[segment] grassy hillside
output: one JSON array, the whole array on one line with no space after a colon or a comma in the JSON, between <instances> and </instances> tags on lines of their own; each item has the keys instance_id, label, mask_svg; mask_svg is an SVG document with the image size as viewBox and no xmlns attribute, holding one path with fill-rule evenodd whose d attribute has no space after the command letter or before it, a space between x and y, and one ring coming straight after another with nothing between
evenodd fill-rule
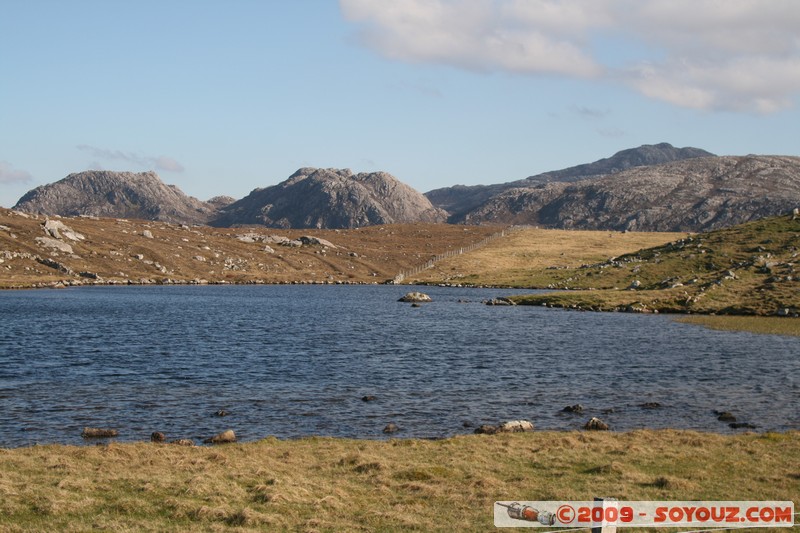
<instances>
[{"instance_id":1,"label":"grassy hillside","mask_svg":"<svg viewBox=\"0 0 800 533\"><path fill-rule=\"evenodd\" d=\"M107 283L160 283L204 281L212 283L276 283L299 282L334 283L350 282L363 283L383 282L394 277L398 272L425 262L433 256L477 242L500 229L495 227L469 227L431 224L406 224L368 227L348 230L280 230L262 227L225 229L123 219L56 218L85 238L76 241L68 238L59 239L73 249L71 253L44 246L38 239L47 237L44 227L45 218L22 214L0 208L0 288ZM236 237L249 233L265 237L274 235L291 239L308 236L325 239L335 246L309 245L297 247L261 242L243 242Z\"/></svg>"},{"instance_id":2,"label":"grassy hillside","mask_svg":"<svg viewBox=\"0 0 800 533\"><path fill-rule=\"evenodd\" d=\"M230 529L241 531L487 531L493 529L493 505L496 500L590 500L595 496L611 496L624 500L800 500L800 433L723 436L686 431L663 430L623 433L593 432L539 433L465 436L436 441L406 440L370 441L318 438L284 441L273 439L244 444L192 448L148 443L76 447L40 446L0 451L0 531L219 531Z\"/></svg>"},{"instance_id":3,"label":"grassy hillside","mask_svg":"<svg viewBox=\"0 0 800 533\"><path fill-rule=\"evenodd\" d=\"M800 256L800 221L789 215L757 221L710 233L693 235L647 234L652 239L668 237L670 242L619 255L613 253L618 243L632 244L637 235L596 232L593 238L581 236L581 232L542 232L538 230L522 230L507 240L499 239L475 254L453 258L420 276L420 281L518 286L534 288L572 289L571 291L514 298L519 304L546 305L587 310L795 316L800 312L800 272L796 272L795 264ZM604 259L580 265L574 259L595 257L610 251ZM607 244L595 244L604 234Z\"/></svg>"}]
</instances>

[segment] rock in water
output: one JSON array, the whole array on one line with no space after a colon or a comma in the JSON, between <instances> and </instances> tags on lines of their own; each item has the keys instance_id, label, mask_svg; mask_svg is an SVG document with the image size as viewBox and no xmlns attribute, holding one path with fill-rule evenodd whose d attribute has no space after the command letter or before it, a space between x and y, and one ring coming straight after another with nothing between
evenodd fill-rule
<instances>
[{"instance_id":1,"label":"rock in water","mask_svg":"<svg viewBox=\"0 0 800 533\"><path fill-rule=\"evenodd\" d=\"M231 443L236 442L236 436L234 431L229 429L218 434L203 441L208 444L220 444Z\"/></svg>"},{"instance_id":2,"label":"rock in water","mask_svg":"<svg viewBox=\"0 0 800 533\"><path fill-rule=\"evenodd\" d=\"M609 430L609 426L603 421L598 418L593 417L584 425L584 429L589 430Z\"/></svg>"},{"instance_id":3,"label":"rock in water","mask_svg":"<svg viewBox=\"0 0 800 533\"><path fill-rule=\"evenodd\" d=\"M384 427L383 432L384 433L390 434L395 433L400 430L399 429L399 428L395 423L391 422Z\"/></svg>"},{"instance_id":4,"label":"rock in water","mask_svg":"<svg viewBox=\"0 0 800 533\"><path fill-rule=\"evenodd\" d=\"M427 302L431 302L432 300L429 295L419 292L413 291L415 292L410 292L403 296L397 301L404 302L411 302L416 303Z\"/></svg>"},{"instance_id":5,"label":"rock in water","mask_svg":"<svg viewBox=\"0 0 800 533\"><path fill-rule=\"evenodd\" d=\"M534 425L529 421L523 420L506 421L498 426L484 424L475 429L474 433L479 434L515 433L520 432L529 432L534 430Z\"/></svg>"},{"instance_id":6,"label":"rock in water","mask_svg":"<svg viewBox=\"0 0 800 533\"><path fill-rule=\"evenodd\" d=\"M498 432L514 433L519 432L529 432L534 430L534 425L530 421L524 420L514 420L505 422L498 427Z\"/></svg>"}]
</instances>

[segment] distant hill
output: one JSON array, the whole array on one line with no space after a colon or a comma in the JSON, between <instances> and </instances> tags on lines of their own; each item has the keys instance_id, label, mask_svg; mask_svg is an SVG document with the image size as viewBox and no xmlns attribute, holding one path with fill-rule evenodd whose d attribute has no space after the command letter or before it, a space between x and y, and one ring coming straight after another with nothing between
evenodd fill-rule
<instances>
[{"instance_id":1,"label":"distant hill","mask_svg":"<svg viewBox=\"0 0 800 533\"><path fill-rule=\"evenodd\" d=\"M38 187L28 192L19 200L13 209L37 214L71 216L85 215L114 218L130 218L180 223L205 223L216 211L218 205L201 201L185 194L177 186L164 184L155 172L138 173L103 171L86 171L72 174L57 182ZM227 201L222 198L221 205Z\"/></svg>"},{"instance_id":2,"label":"distant hill","mask_svg":"<svg viewBox=\"0 0 800 533\"><path fill-rule=\"evenodd\" d=\"M280 228L349 228L380 224L419 222L445 222L446 212L433 206L426 197L387 173L381 172L353 174L350 170L301 168L286 180L278 185L255 190L244 198L221 209L210 224L223 227L256 224Z\"/></svg>"},{"instance_id":3,"label":"distant hill","mask_svg":"<svg viewBox=\"0 0 800 533\"><path fill-rule=\"evenodd\" d=\"M744 156L695 158L661 165L637 167L603 177L575 182L549 182L532 187L509 189L495 196L463 216L467 223L531 224L557 228L631 230L646 231L705 231L787 212L800 205L800 158L783 156Z\"/></svg>"},{"instance_id":4,"label":"distant hill","mask_svg":"<svg viewBox=\"0 0 800 533\"><path fill-rule=\"evenodd\" d=\"M646 145L621 151L608 158L560 170L543 173L520 180L500 184L469 186L459 185L429 191L425 195L434 205L450 212L449 222L457 223L464 222L468 214L493 197L510 189L534 187L548 182L570 182L604 176L639 166L650 166L699 157L714 157L711 153L701 149L689 147L676 148L666 142L654 145ZM471 220L476 220L473 213Z\"/></svg>"}]
</instances>

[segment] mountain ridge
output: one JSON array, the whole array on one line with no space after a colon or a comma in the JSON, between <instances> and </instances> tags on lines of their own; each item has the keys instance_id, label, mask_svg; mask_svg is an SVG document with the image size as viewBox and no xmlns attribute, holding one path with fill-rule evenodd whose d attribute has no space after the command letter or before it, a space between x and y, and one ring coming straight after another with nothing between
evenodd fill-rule
<instances>
[{"instance_id":1,"label":"mountain ridge","mask_svg":"<svg viewBox=\"0 0 800 533\"><path fill-rule=\"evenodd\" d=\"M459 185L437 189L424 193L433 204L450 212L448 222L456 223L465 222L465 215L493 197L510 189L534 187L541 184L555 181L560 182L571 182L594 177L600 177L639 166L650 166L699 157L714 157L716 155L701 149L692 147L677 148L668 143L660 143L653 145L642 145L638 147L621 150L609 157L559 170L550 171L527 177L523 179L499 184L466 186Z\"/></svg>"}]
</instances>

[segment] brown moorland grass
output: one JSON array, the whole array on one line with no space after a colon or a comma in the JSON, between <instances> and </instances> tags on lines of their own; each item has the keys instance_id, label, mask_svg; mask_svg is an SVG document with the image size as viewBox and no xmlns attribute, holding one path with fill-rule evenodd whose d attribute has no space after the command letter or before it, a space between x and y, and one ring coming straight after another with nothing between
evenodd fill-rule
<instances>
[{"instance_id":1,"label":"brown moorland grass","mask_svg":"<svg viewBox=\"0 0 800 533\"><path fill-rule=\"evenodd\" d=\"M464 436L435 441L415 440L374 441L316 438L283 441L271 438L252 443L190 448L147 443L88 446L38 446L0 451L0 531L224 531L485 531L493 529L493 502L497 500L587 500L599 495L626 500L800 500L800 433L723 435L671 430L622 432L549 432L518 434Z\"/></svg>"},{"instance_id":2,"label":"brown moorland grass","mask_svg":"<svg viewBox=\"0 0 800 533\"><path fill-rule=\"evenodd\" d=\"M692 235L670 234L617 234L605 232L610 245L602 243L603 232L571 232L524 229L492 242L478 251L447 259L419 275L417 282L509 286L550 289L571 289L563 292L512 297L515 303L595 311L653 312L787 317L780 331L796 331L800 305L800 280L795 265L800 255L800 219L792 215L763 219L707 233ZM627 251L616 243L635 246L650 246ZM729 321L741 328L747 321Z\"/></svg>"},{"instance_id":3,"label":"brown moorland grass","mask_svg":"<svg viewBox=\"0 0 800 533\"><path fill-rule=\"evenodd\" d=\"M72 217L57 219L86 238L79 241L61 239L73 248L73 253L60 252L37 243L36 238L46 236L43 226L46 217L22 214L0 207L0 288L20 288L63 284L189 282L200 279L212 283L279 283L302 282L327 283L380 283L393 278L401 271L425 263L433 256L478 242L503 228L487 226L458 226L442 224L401 224L337 230L294 229L286 230L265 227L223 228L178 225L152 221ZM304 236L314 236L331 242L336 248L315 245L298 247L290 247L271 244L272 252L265 251L264 242L242 242L236 237L247 233L254 233L265 236L275 235L295 239ZM69 272L42 263L36 258L50 261L67 268ZM143 235L148 230L153 238Z\"/></svg>"},{"instance_id":4,"label":"brown moorland grass","mask_svg":"<svg viewBox=\"0 0 800 533\"><path fill-rule=\"evenodd\" d=\"M433 267L406 281L414 283L443 283L505 287L541 288L568 279L570 270L584 265L602 262L612 257L663 244L687 236L683 233L580 231L527 228L514 228L505 235L472 252L437 262Z\"/></svg>"}]
</instances>

